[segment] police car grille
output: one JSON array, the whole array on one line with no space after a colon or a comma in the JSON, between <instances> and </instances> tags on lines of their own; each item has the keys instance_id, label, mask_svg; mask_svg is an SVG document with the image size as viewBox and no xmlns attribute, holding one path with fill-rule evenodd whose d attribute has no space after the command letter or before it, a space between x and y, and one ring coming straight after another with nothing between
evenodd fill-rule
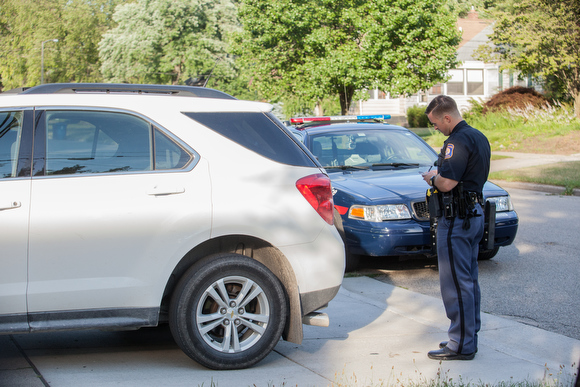
<instances>
[{"instance_id":1,"label":"police car grille","mask_svg":"<svg viewBox=\"0 0 580 387\"><path fill-rule=\"evenodd\" d=\"M412 203L412 204L414 215L417 219L421 221L425 221L429 220L430 215L429 214L429 210L426 201L419 201L421 202L416 202Z\"/></svg>"}]
</instances>

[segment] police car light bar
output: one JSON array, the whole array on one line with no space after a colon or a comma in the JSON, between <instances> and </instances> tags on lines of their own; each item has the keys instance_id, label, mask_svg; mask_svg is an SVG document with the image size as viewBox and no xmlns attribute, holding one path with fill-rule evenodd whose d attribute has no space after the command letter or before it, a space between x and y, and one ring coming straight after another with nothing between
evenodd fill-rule
<instances>
[{"instance_id":1,"label":"police car light bar","mask_svg":"<svg viewBox=\"0 0 580 387\"><path fill-rule=\"evenodd\" d=\"M373 120L384 120L392 118L390 115L358 115L356 116L335 116L313 117L305 117L291 118L290 121L293 124L303 124L311 122L325 122L350 121Z\"/></svg>"}]
</instances>

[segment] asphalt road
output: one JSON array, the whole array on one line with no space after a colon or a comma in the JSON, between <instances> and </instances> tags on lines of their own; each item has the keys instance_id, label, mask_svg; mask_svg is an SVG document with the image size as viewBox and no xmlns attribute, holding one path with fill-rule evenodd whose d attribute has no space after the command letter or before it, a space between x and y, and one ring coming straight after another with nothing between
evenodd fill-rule
<instances>
[{"instance_id":1,"label":"asphalt road","mask_svg":"<svg viewBox=\"0 0 580 387\"><path fill-rule=\"evenodd\" d=\"M580 217L580 197L553 195L535 191L508 188L520 220L518 232L514 244L501 248L496 257L488 261L480 261L479 265L483 312L508 318L576 339L580 339ZM414 259L397 261L375 258L364 260L362 271L384 282L413 291L440 298L439 283L436 261L427 259Z\"/></svg>"}]
</instances>

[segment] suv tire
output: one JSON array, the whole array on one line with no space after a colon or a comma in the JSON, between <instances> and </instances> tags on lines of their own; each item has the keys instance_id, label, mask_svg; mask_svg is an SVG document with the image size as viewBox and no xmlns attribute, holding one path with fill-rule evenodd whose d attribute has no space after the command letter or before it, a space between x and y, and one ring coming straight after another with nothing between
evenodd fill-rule
<instances>
[{"instance_id":1,"label":"suv tire","mask_svg":"<svg viewBox=\"0 0 580 387\"><path fill-rule=\"evenodd\" d=\"M206 367L219 370L247 368L259 362L271 352L279 340L285 325L287 314L287 301L282 285L276 276L262 264L245 256L237 254L220 254L208 258L192 266L181 278L172 296L169 318L171 332L178 345L189 357Z\"/></svg>"}]
</instances>

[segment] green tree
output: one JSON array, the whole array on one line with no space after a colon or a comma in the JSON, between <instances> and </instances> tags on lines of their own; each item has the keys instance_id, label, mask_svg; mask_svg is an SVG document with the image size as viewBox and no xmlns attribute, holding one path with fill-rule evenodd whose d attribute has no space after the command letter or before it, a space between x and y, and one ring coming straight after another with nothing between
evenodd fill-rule
<instances>
[{"instance_id":1,"label":"green tree","mask_svg":"<svg viewBox=\"0 0 580 387\"><path fill-rule=\"evenodd\" d=\"M501 64L502 69L512 69L524 74L528 74L544 82L547 86L561 89L568 98L574 101L576 117L580 117L580 3L576 0L509 0L499 4L493 34L489 37L495 46L483 46L478 49L478 58L488 61L495 61Z\"/></svg>"},{"instance_id":2,"label":"green tree","mask_svg":"<svg viewBox=\"0 0 580 387\"><path fill-rule=\"evenodd\" d=\"M255 73L252 82L262 95L274 100L288 94L301 100L321 101L325 96L339 95L342 114L346 113L357 90L377 87L394 95L410 93L425 89L445 79L447 70L456 66L456 50L461 38L456 25L456 16L451 12L444 12L446 0L242 0L238 15L245 31L237 36L238 52Z\"/></svg>"},{"instance_id":3,"label":"green tree","mask_svg":"<svg viewBox=\"0 0 580 387\"><path fill-rule=\"evenodd\" d=\"M58 25L57 34L63 38L57 43L58 50L53 77L60 82L95 82L102 81L100 66L98 46L103 34L112 27L113 23L112 15L116 6L126 0L64 0L62 10L57 18Z\"/></svg>"},{"instance_id":4,"label":"green tree","mask_svg":"<svg viewBox=\"0 0 580 387\"><path fill-rule=\"evenodd\" d=\"M234 5L231 0L138 0L134 3L118 6L113 17L118 26L104 34L99 46L102 65L101 70L105 80L116 82L178 84L206 84L209 79L233 79L236 75L232 56L228 54L227 36L238 27Z\"/></svg>"},{"instance_id":5,"label":"green tree","mask_svg":"<svg viewBox=\"0 0 580 387\"><path fill-rule=\"evenodd\" d=\"M23 86L33 86L40 83L41 73L41 51L42 41L58 39L58 43L50 42L45 43L44 60L45 80L51 82L90 82L100 80L97 45L103 32L110 27L112 11L115 5L124 0L1 0L0 9L0 74L4 88L11 88Z\"/></svg>"}]
</instances>

